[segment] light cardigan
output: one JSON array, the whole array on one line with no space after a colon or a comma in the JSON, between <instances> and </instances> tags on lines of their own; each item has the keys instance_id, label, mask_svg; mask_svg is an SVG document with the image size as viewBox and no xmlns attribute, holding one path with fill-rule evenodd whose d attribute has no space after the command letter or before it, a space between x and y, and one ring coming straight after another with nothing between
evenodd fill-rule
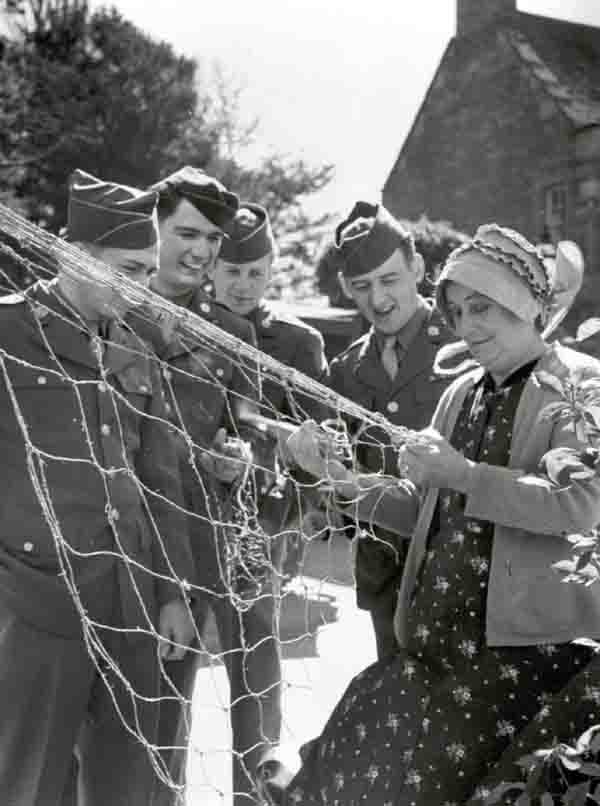
<instances>
[{"instance_id":1,"label":"light cardigan","mask_svg":"<svg viewBox=\"0 0 600 806\"><path fill-rule=\"evenodd\" d=\"M486 641L489 646L515 646L567 642L579 637L600 638L600 583L589 586L564 582L552 564L572 557L572 546L566 538L570 534L590 529L600 522L600 478L576 481L566 487L557 487L540 474L540 460L548 450L561 446L582 447L571 425L564 421L557 423L541 416L543 408L560 399L559 394L535 376L541 369L561 379L580 371L587 377L600 377L600 361L555 343L548 348L525 385L515 416L508 467L476 463L471 473L466 494L465 516L495 523L486 607ZM356 504L363 518L369 507L371 519L404 534L414 525L399 595L395 621L396 635L401 646L406 645L406 617L427 547L427 538L439 495L438 488L427 488L416 508L416 493L396 486L375 497L375 489ZM458 378L444 393L433 416L432 426L448 439L451 434L466 395L484 371L478 368Z\"/></svg>"}]
</instances>

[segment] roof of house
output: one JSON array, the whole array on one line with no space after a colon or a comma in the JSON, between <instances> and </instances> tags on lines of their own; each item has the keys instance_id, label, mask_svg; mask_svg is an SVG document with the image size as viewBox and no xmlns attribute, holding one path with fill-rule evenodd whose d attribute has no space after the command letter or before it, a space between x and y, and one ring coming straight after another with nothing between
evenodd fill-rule
<instances>
[{"instance_id":1,"label":"roof of house","mask_svg":"<svg viewBox=\"0 0 600 806\"><path fill-rule=\"evenodd\" d=\"M517 12L506 27L506 35L521 60L539 82L543 91L549 94L577 128L600 123L600 28L525 13Z\"/></svg>"},{"instance_id":2,"label":"roof of house","mask_svg":"<svg viewBox=\"0 0 600 806\"><path fill-rule=\"evenodd\" d=\"M516 11L493 22L497 31L506 38L523 64L537 81L541 90L553 99L565 115L577 129L600 123L600 27L592 26ZM420 117L441 67L452 52L457 40L456 36L449 43L390 174L385 184L389 182Z\"/></svg>"}]
</instances>

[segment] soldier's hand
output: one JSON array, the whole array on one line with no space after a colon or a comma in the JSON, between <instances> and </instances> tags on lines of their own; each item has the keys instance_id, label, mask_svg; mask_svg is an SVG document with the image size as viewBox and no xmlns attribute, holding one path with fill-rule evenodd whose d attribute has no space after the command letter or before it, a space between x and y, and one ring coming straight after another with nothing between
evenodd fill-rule
<instances>
[{"instance_id":1,"label":"soldier's hand","mask_svg":"<svg viewBox=\"0 0 600 806\"><path fill-rule=\"evenodd\" d=\"M183 600L176 599L162 606L159 615L159 632L161 636L160 650L160 657L164 660L182 660L195 635L195 627L188 608Z\"/></svg>"},{"instance_id":2,"label":"soldier's hand","mask_svg":"<svg viewBox=\"0 0 600 806\"><path fill-rule=\"evenodd\" d=\"M221 428L217 433L211 447L211 454L205 454L202 463L211 473L224 483L230 484L237 480L245 471L247 467L252 461L252 453L249 443L235 437L228 436L226 429Z\"/></svg>"},{"instance_id":3,"label":"soldier's hand","mask_svg":"<svg viewBox=\"0 0 600 806\"><path fill-rule=\"evenodd\" d=\"M328 436L317 424L314 420L307 420L287 439L286 448L296 464L309 473L319 479L328 480L345 478L347 474L345 467L337 458L337 446L333 437Z\"/></svg>"}]
</instances>

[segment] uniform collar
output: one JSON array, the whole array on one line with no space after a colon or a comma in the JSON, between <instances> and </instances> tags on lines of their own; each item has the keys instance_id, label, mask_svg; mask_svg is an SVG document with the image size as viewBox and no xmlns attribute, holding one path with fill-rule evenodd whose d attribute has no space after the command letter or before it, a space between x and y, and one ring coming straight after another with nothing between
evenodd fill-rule
<instances>
[{"instance_id":1,"label":"uniform collar","mask_svg":"<svg viewBox=\"0 0 600 806\"><path fill-rule=\"evenodd\" d=\"M255 309L243 317L252 324L257 332L264 328L269 328L274 318L274 312L263 299Z\"/></svg>"},{"instance_id":2,"label":"uniform collar","mask_svg":"<svg viewBox=\"0 0 600 806\"><path fill-rule=\"evenodd\" d=\"M47 349L48 344L58 358L66 358L73 362L98 371L99 361L93 350L93 344L83 322L78 317L76 312L57 291L57 280L47 283L41 281L28 289L25 296L31 313L31 337L37 344ZM108 374L117 373L139 360L140 351L139 342L120 323L113 321L110 326L109 339L104 343L105 349L102 359L102 364Z\"/></svg>"},{"instance_id":3,"label":"uniform collar","mask_svg":"<svg viewBox=\"0 0 600 806\"><path fill-rule=\"evenodd\" d=\"M390 381L381 364L380 349L377 340L377 333L373 327L363 338L354 371L361 381L379 391L383 386L388 385L392 394L407 384L417 375L431 370L436 353L439 348L441 332L439 327L434 322L433 308L421 297L418 309L405 327L409 328L405 335L410 335L410 342L394 380Z\"/></svg>"}]
</instances>

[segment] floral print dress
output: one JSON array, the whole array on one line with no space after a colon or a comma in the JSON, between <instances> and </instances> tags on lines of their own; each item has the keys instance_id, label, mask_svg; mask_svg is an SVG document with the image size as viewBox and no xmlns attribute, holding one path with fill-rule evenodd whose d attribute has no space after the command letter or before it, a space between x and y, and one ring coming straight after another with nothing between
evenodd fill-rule
<instances>
[{"instance_id":1,"label":"floral print dress","mask_svg":"<svg viewBox=\"0 0 600 806\"><path fill-rule=\"evenodd\" d=\"M428 549L409 614L408 647L366 669L352 681L318 739L310 744L303 766L287 790L287 804L328 806L455 806L466 801L513 740L535 716L539 709L585 667L592 656L590 648L568 645L488 648L485 641L486 598L494 524L465 517L463 494L443 489L429 535ZM514 373L498 390L488 374L468 392L450 442L469 459L504 466L508 463L513 421L522 390L536 362L532 362Z\"/></svg>"}]
</instances>

